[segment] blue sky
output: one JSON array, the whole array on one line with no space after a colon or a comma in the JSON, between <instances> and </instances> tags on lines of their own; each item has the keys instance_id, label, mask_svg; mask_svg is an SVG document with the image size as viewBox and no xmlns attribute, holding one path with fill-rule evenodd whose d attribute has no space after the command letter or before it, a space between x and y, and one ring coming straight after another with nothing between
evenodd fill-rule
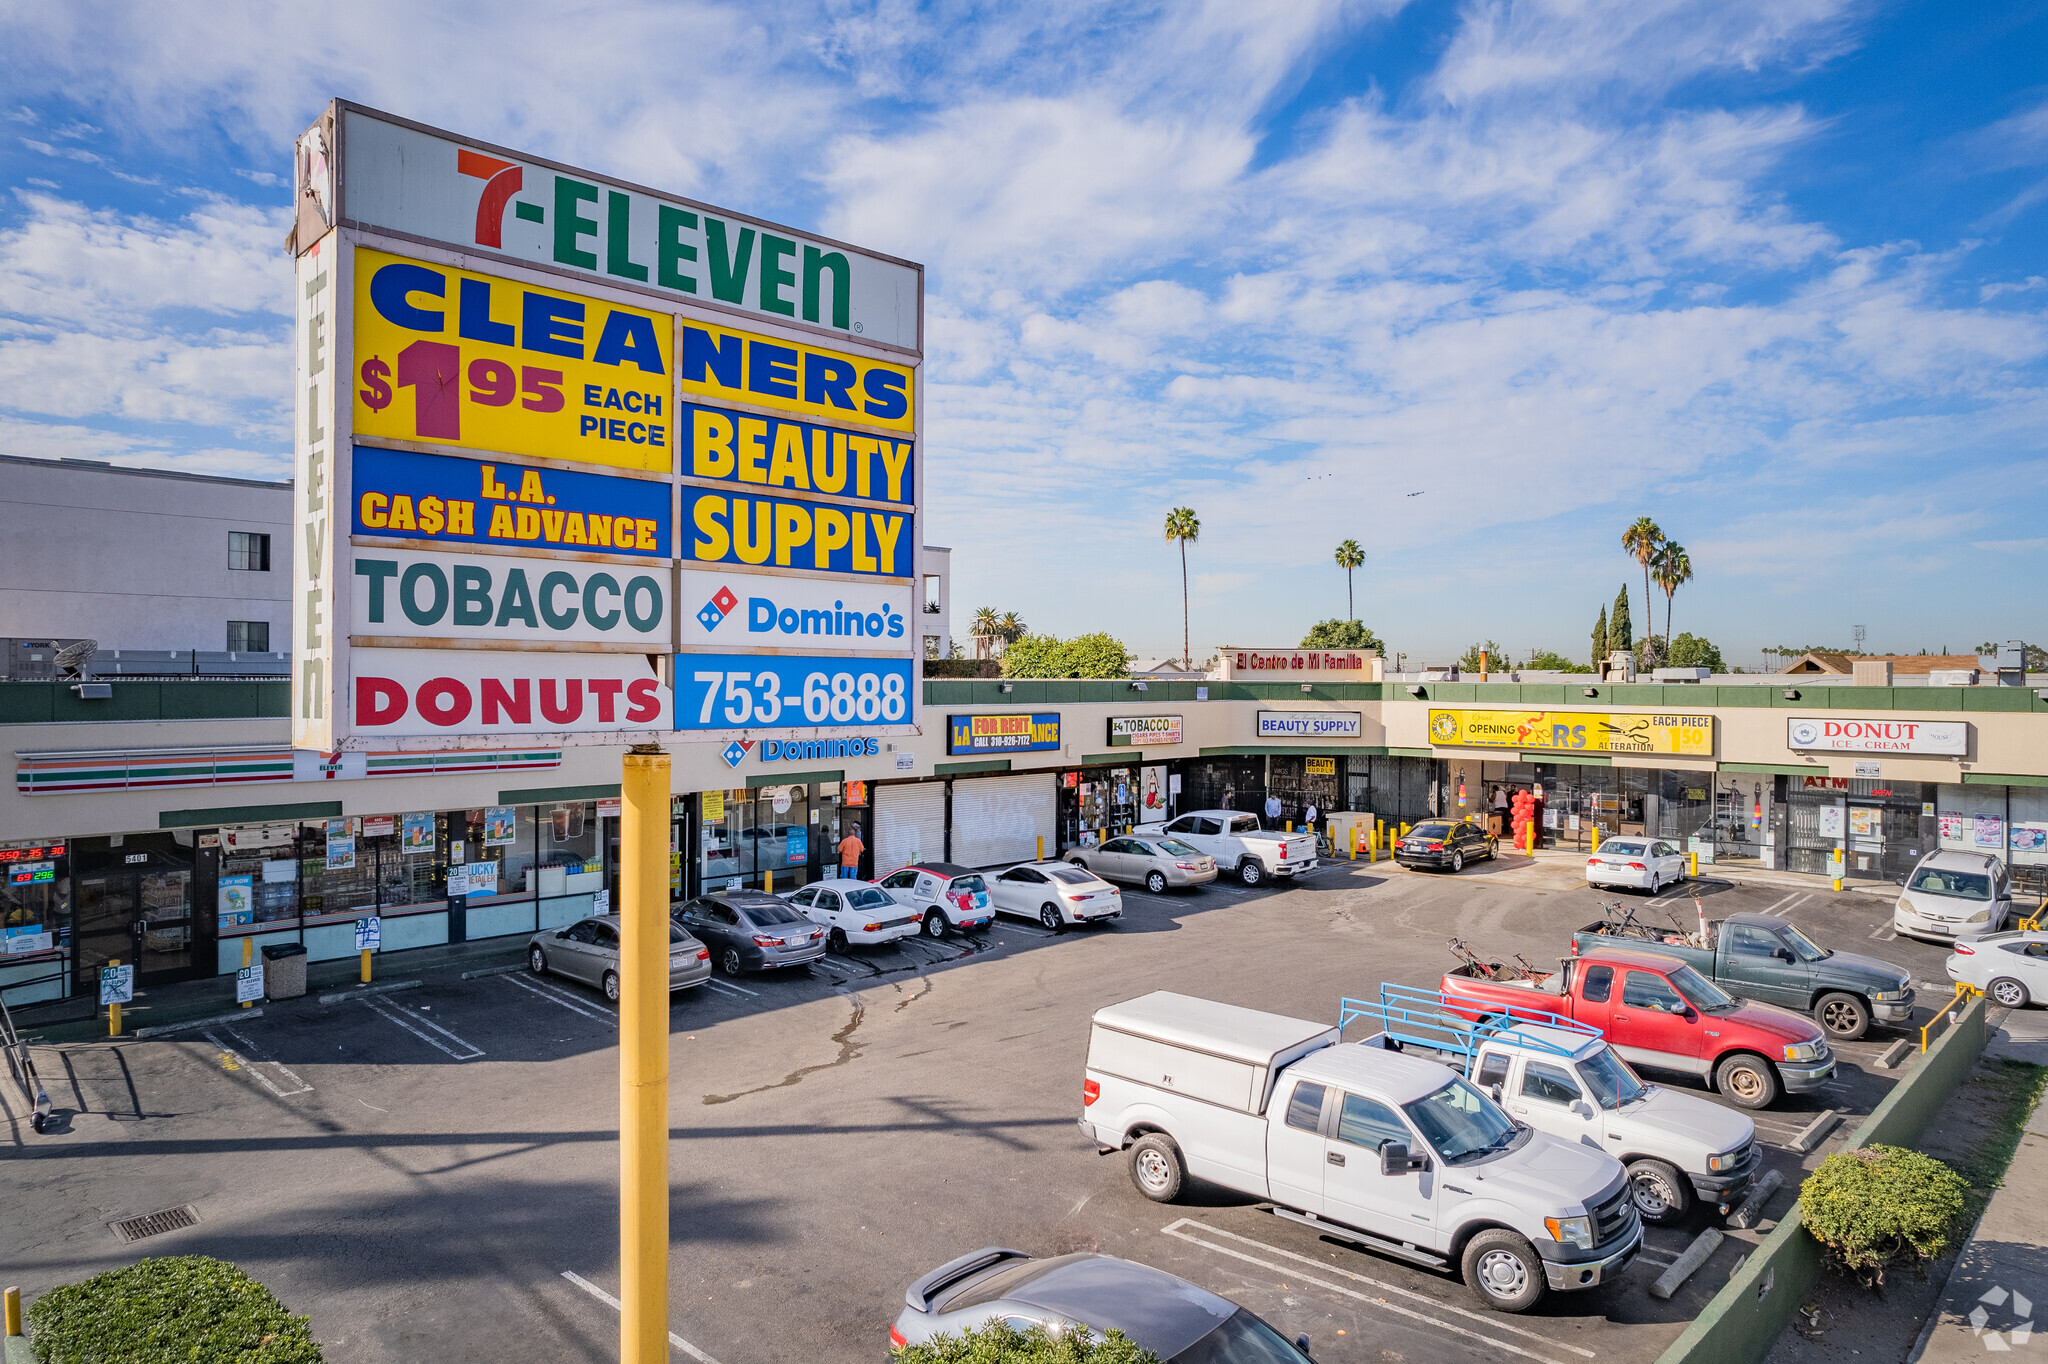
<instances>
[{"instance_id":1,"label":"blue sky","mask_svg":"<svg viewBox=\"0 0 2048 1364\"><path fill-rule=\"evenodd\" d=\"M1144 655L1179 651L1180 568L1159 527L1170 506L1193 506L1204 530L1189 554L1197 657L1219 644L1285 644L1346 605L1333 545L1359 540L1358 615L1412 660L1453 654L1477 637L1582 656L1596 610L1641 575L1617 542L1636 515L1653 515L1696 565L1672 618L1753 667L1761 645L1844 642L1863 623L1872 649L1968 649L1983 639L2048 637L2039 590L2048 504L2048 9L2032 3L1854 5L1826 0L1084 4L863 3L352 6L339 29L290 18L293 6L217 2L4 8L8 74L0 139L0 452L284 477L290 408L284 213L290 139L332 95L890 251L928 265L927 541L954 547L956 619L985 602L1060 634L1107 628Z\"/></svg>"}]
</instances>

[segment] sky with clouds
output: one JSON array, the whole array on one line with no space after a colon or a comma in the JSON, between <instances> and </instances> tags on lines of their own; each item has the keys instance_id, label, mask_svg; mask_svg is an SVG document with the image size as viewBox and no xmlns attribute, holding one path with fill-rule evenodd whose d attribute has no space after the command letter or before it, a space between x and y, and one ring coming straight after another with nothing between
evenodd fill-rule
<instances>
[{"instance_id":1,"label":"sky with clouds","mask_svg":"<svg viewBox=\"0 0 2048 1364\"><path fill-rule=\"evenodd\" d=\"M1830 0L1289 0L1285 3L862 3L352 4L339 25L255 0L0 8L9 89L0 104L0 452L269 477L289 476L288 181L290 140L334 96L918 260L927 266L926 542L953 546L956 615L986 603L1061 635L1106 628L1144 656L1179 652L1181 564L1160 529L1170 507L1192 506L1203 530L1187 555L1196 656L1222 643L1284 645L1347 605L1334 545L1358 540L1357 615L1412 661L1452 656L1475 638L1584 656L1594 615L1628 581L1642 630L1641 572L1618 546L1625 525L1647 513L1689 549L1697 581L1678 592L1672 621L1755 667L1761 646L1844 643L1865 623L1871 649L1968 649L1984 639L2048 638L2039 582L2048 538L2048 10L2026 2L1861 4Z\"/></svg>"}]
</instances>

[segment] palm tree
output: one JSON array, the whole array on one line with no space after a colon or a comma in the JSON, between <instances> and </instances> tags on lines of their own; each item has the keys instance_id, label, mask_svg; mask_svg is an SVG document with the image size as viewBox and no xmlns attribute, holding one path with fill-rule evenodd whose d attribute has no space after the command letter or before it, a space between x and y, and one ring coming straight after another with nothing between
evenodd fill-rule
<instances>
[{"instance_id":1,"label":"palm tree","mask_svg":"<svg viewBox=\"0 0 2048 1364\"><path fill-rule=\"evenodd\" d=\"M1335 563L1347 573L1347 619L1356 620L1352 581L1352 572L1364 562L1366 554L1354 539L1345 539L1335 550Z\"/></svg>"},{"instance_id":2,"label":"palm tree","mask_svg":"<svg viewBox=\"0 0 2048 1364\"><path fill-rule=\"evenodd\" d=\"M1643 516L1638 518L1624 533L1621 539L1622 546L1643 566L1645 575L1644 605L1646 610L1650 609L1650 568L1666 537L1651 517Z\"/></svg>"},{"instance_id":3,"label":"palm tree","mask_svg":"<svg viewBox=\"0 0 2048 1364\"><path fill-rule=\"evenodd\" d=\"M996 622L996 633L1003 641L1005 651L1028 631L1027 625L1015 611L1006 611Z\"/></svg>"},{"instance_id":4,"label":"palm tree","mask_svg":"<svg viewBox=\"0 0 2048 1364\"><path fill-rule=\"evenodd\" d=\"M1693 572L1688 553L1682 545L1667 541L1660 547L1654 562L1654 575L1656 583L1667 594L1667 622L1664 648L1668 658L1671 645L1671 622L1672 600L1678 588L1691 580Z\"/></svg>"},{"instance_id":5,"label":"palm tree","mask_svg":"<svg viewBox=\"0 0 2048 1364\"><path fill-rule=\"evenodd\" d=\"M1164 523L1164 533L1166 541L1179 544L1183 574L1183 609L1184 623L1183 666L1192 667L1190 640L1186 548L1189 543L1199 541L1200 523L1192 509L1179 507L1171 510Z\"/></svg>"},{"instance_id":6,"label":"palm tree","mask_svg":"<svg viewBox=\"0 0 2048 1364\"><path fill-rule=\"evenodd\" d=\"M975 639L977 659L987 658L992 642L1000 633L999 618L994 608L985 606L976 610L972 618L971 630Z\"/></svg>"}]
</instances>

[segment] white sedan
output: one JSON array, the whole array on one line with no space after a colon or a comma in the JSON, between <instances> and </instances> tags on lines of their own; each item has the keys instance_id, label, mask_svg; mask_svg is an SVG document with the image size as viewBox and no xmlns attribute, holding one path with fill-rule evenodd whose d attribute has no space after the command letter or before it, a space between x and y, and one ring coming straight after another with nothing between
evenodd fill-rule
<instances>
[{"instance_id":1,"label":"white sedan","mask_svg":"<svg viewBox=\"0 0 2048 1364\"><path fill-rule=\"evenodd\" d=\"M1952 979L1982 991L2001 1007L2018 1008L2033 1002L2048 1002L2048 931L2017 931L1987 935L1973 940L1957 942L1946 966Z\"/></svg>"},{"instance_id":2,"label":"white sedan","mask_svg":"<svg viewBox=\"0 0 2048 1364\"><path fill-rule=\"evenodd\" d=\"M1587 858L1585 876L1588 884L1595 887L1642 889L1653 894L1665 886L1680 883L1686 879L1686 857L1676 844L1667 840L1625 836L1604 840L1597 851Z\"/></svg>"},{"instance_id":3,"label":"white sedan","mask_svg":"<svg viewBox=\"0 0 2048 1364\"><path fill-rule=\"evenodd\" d=\"M1048 930L1057 932L1068 925L1120 918L1121 894L1115 887L1085 869L1062 862L1042 862L1012 867L991 879L988 886L996 912L1036 920Z\"/></svg>"},{"instance_id":4,"label":"white sedan","mask_svg":"<svg viewBox=\"0 0 2048 1364\"><path fill-rule=\"evenodd\" d=\"M786 896L788 903L811 921L828 928L827 950L844 955L852 945L881 945L918 934L921 915L896 903L888 893L873 883L841 880L808 885Z\"/></svg>"}]
</instances>

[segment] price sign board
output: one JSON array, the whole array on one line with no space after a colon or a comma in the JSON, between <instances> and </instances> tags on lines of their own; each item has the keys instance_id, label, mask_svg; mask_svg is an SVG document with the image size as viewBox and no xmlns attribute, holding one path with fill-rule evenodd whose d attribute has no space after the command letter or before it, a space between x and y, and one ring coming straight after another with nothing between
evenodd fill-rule
<instances>
[{"instance_id":1,"label":"price sign board","mask_svg":"<svg viewBox=\"0 0 2048 1364\"><path fill-rule=\"evenodd\" d=\"M292 745L332 754L510 746L655 743L682 730L719 744L914 734L923 639L911 609L922 572L923 280L920 266L337 102L298 139L292 252L296 260Z\"/></svg>"},{"instance_id":2,"label":"price sign board","mask_svg":"<svg viewBox=\"0 0 2048 1364\"><path fill-rule=\"evenodd\" d=\"M381 946L381 916L358 917L354 922L354 945L357 950L379 950Z\"/></svg>"},{"instance_id":3,"label":"price sign board","mask_svg":"<svg viewBox=\"0 0 2048 1364\"><path fill-rule=\"evenodd\" d=\"M103 966L99 973L99 1002L102 1006L117 1003L132 1003L135 969L133 965Z\"/></svg>"},{"instance_id":4,"label":"price sign board","mask_svg":"<svg viewBox=\"0 0 2048 1364\"><path fill-rule=\"evenodd\" d=\"M263 964L259 961L249 966L238 969L236 973L236 1002L240 1004L261 1001L265 994Z\"/></svg>"}]
</instances>

